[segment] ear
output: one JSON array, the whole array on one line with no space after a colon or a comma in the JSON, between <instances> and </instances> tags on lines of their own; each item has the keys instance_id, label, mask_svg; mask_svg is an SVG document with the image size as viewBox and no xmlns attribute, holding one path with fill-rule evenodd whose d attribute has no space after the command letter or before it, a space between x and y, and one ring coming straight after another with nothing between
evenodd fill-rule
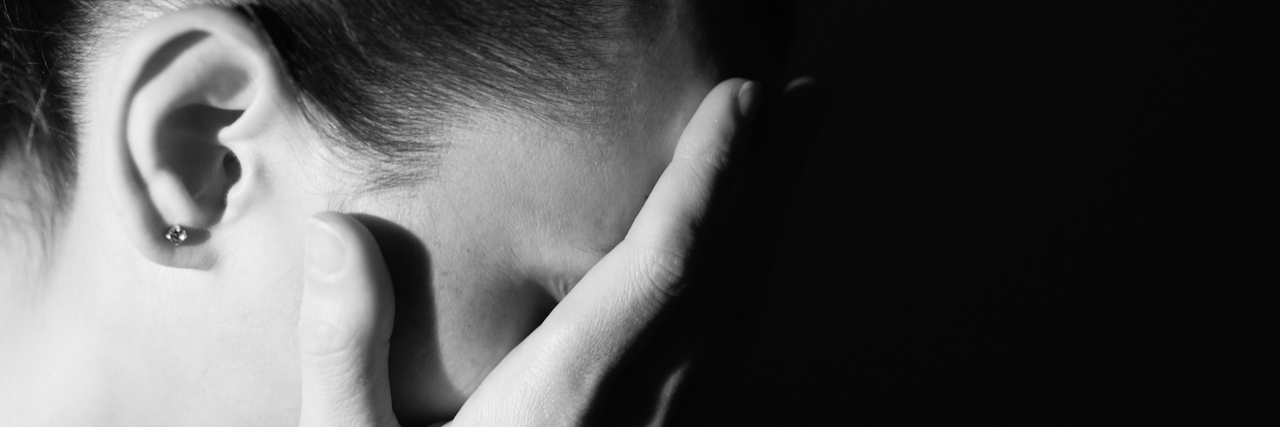
<instances>
[{"instance_id":1,"label":"ear","mask_svg":"<svg viewBox=\"0 0 1280 427\"><path fill-rule=\"evenodd\" d=\"M260 173L251 165L271 139L263 137L270 124L282 118L282 107L293 101L271 46L248 17L231 8L199 7L170 13L153 21L126 41L106 103L108 133L107 176L123 229L140 254L153 262L172 267L210 269L217 261L216 235L219 225L231 222L250 200ZM165 233L174 224L186 229L187 238L175 246Z\"/></svg>"}]
</instances>

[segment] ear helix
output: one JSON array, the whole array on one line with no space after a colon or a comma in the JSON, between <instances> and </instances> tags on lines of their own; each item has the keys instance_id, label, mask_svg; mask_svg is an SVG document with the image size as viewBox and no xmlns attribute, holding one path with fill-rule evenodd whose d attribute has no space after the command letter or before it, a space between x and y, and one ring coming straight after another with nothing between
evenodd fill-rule
<instances>
[{"instance_id":1,"label":"ear helix","mask_svg":"<svg viewBox=\"0 0 1280 427\"><path fill-rule=\"evenodd\" d=\"M282 99L279 64L271 60L268 41L242 14L224 7L200 6L165 14L151 21L124 42L107 97L115 108L105 110L103 133L109 137L105 173L125 237L145 259L166 267L200 270L213 269L224 246L212 243L212 229L236 220L222 217L240 206L231 207L232 188L244 177L235 147L250 151L247 144L233 145L256 137L276 120L274 102L257 102L261 99Z\"/></svg>"}]
</instances>

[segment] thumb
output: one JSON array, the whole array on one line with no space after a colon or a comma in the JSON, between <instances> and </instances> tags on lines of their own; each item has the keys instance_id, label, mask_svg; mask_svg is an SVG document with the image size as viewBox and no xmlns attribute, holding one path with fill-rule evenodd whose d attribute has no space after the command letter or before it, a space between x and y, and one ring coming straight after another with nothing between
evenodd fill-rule
<instances>
[{"instance_id":1,"label":"thumb","mask_svg":"<svg viewBox=\"0 0 1280 427\"><path fill-rule=\"evenodd\" d=\"M338 213L324 212L309 218L307 228L305 284L298 328L301 368L301 427L353 427L398 426L392 411L387 372L387 359L394 312L394 300L389 275L379 247L369 231L355 219Z\"/></svg>"}]
</instances>

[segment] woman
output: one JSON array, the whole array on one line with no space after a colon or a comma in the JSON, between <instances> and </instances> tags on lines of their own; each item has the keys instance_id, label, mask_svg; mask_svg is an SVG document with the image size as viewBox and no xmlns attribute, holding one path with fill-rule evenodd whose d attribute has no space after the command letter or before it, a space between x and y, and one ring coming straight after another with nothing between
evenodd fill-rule
<instances>
[{"instance_id":1,"label":"woman","mask_svg":"<svg viewBox=\"0 0 1280 427\"><path fill-rule=\"evenodd\" d=\"M757 85L734 79L718 84L714 64L705 61L691 5L654 2L377 2L263 2L253 7L142 1L7 2L5 44L6 139L3 147L3 304L0 409L6 425L291 425L411 425L450 420L456 425L565 425L583 421L624 354L683 283L693 236L736 130L752 113Z\"/></svg>"}]
</instances>

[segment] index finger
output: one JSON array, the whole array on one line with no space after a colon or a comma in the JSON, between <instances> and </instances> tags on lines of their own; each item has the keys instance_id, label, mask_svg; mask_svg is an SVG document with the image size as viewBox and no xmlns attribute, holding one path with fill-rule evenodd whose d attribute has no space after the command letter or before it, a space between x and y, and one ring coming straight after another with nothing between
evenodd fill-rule
<instances>
[{"instance_id":1,"label":"index finger","mask_svg":"<svg viewBox=\"0 0 1280 427\"><path fill-rule=\"evenodd\" d=\"M665 170L623 241L597 263L530 336L495 368L469 401L499 401L526 410L513 413L486 411L475 405L464 405L457 419L461 424L492 425L568 425L587 412L606 379L683 284L687 258L693 246L693 235L706 215L717 183L727 165L729 149L757 101L759 89L756 83L734 78L718 85L706 97L683 132L671 163Z\"/></svg>"},{"instance_id":2,"label":"index finger","mask_svg":"<svg viewBox=\"0 0 1280 427\"><path fill-rule=\"evenodd\" d=\"M708 210L717 181L728 166L730 146L743 130L759 96L759 83L734 79L721 83L708 95L683 132L671 162L662 174L620 246L625 249L627 245L652 246L661 251L683 254L689 250L695 230L702 222Z\"/></svg>"},{"instance_id":3,"label":"index finger","mask_svg":"<svg viewBox=\"0 0 1280 427\"><path fill-rule=\"evenodd\" d=\"M608 331L605 335L619 338L627 335L626 331L642 325L685 285L686 262L694 242L694 234L702 224L710 207L713 193L727 168L731 143L737 136L758 95L758 84L736 79L720 83L705 99L683 132L672 161L662 174L624 239L590 271L552 313L547 322L580 321Z\"/></svg>"}]
</instances>

